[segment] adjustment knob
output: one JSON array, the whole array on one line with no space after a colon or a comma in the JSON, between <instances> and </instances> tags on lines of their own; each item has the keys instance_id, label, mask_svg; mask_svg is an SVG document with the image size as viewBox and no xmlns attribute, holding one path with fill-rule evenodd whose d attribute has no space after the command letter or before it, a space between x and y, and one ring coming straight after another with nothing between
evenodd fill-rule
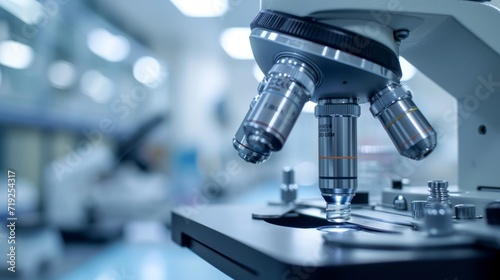
<instances>
[{"instance_id":1,"label":"adjustment knob","mask_svg":"<svg viewBox=\"0 0 500 280\"><path fill-rule=\"evenodd\" d=\"M413 200L411 204L411 209L412 217L415 219L420 219L424 217L424 212L427 202L428 201L422 200Z\"/></svg>"},{"instance_id":2,"label":"adjustment knob","mask_svg":"<svg viewBox=\"0 0 500 280\"><path fill-rule=\"evenodd\" d=\"M281 198L282 202L286 203L290 203L295 201L297 197L297 191L298 187L296 183L295 185L295 180L294 169L293 169L289 167L285 167L282 172L283 180L282 178L281 191Z\"/></svg>"},{"instance_id":3,"label":"adjustment knob","mask_svg":"<svg viewBox=\"0 0 500 280\"><path fill-rule=\"evenodd\" d=\"M452 212L450 207L446 205L439 203L433 203L426 206L424 213L424 225L429 236L434 237L451 235L454 231L452 221Z\"/></svg>"},{"instance_id":4,"label":"adjustment knob","mask_svg":"<svg viewBox=\"0 0 500 280\"><path fill-rule=\"evenodd\" d=\"M454 206L455 210L455 215L456 219L474 219L476 218L476 214L475 212L476 208L475 205L471 204L458 204Z\"/></svg>"},{"instance_id":5,"label":"adjustment knob","mask_svg":"<svg viewBox=\"0 0 500 280\"><path fill-rule=\"evenodd\" d=\"M493 225L500 225L500 200L499 200L489 203L486 207L486 215L487 223Z\"/></svg>"},{"instance_id":6,"label":"adjustment knob","mask_svg":"<svg viewBox=\"0 0 500 280\"><path fill-rule=\"evenodd\" d=\"M398 195L393 201L393 203L395 210L403 211L407 210L407 202L403 195Z\"/></svg>"},{"instance_id":7,"label":"adjustment knob","mask_svg":"<svg viewBox=\"0 0 500 280\"><path fill-rule=\"evenodd\" d=\"M452 205L449 199L448 185L448 181L444 180L434 180L428 182L428 187L429 195L427 199L428 204L439 203L452 207Z\"/></svg>"}]
</instances>

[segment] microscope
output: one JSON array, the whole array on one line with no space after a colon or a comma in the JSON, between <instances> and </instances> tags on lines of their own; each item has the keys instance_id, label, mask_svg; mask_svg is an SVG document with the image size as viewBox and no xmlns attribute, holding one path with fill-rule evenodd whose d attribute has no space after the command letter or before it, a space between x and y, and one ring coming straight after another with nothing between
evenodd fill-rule
<instances>
[{"instance_id":1,"label":"microscope","mask_svg":"<svg viewBox=\"0 0 500 280\"><path fill-rule=\"evenodd\" d=\"M330 277L366 278L375 276L387 279L413 278L440 279L498 279L500 272L500 178L497 171L500 166L500 122L495 112L500 101L500 38L496 30L500 24L500 11L486 2L455 0L335 0L261 0L261 10L251 24L250 41L256 62L265 75L233 140L233 145L242 159L257 165L282 149L305 103L310 100L316 103L315 114L318 120L319 189L324 202L296 201L284 198L284 203L257 210L246 207L209 206L196 213L181 208L173 212L173 239L182 246L186 246L230 276L243 279L312 279ZM400 188L384 190L381 204L354 203L357 186L357 119L360 115L360 104L369 103L371 114L380 121L401 156L421 161L431 154L437 144L438 135L412 100L412 91L401 82L400 54L458 100L458 190L449 190L446 180L429 180L428 189L410 190ZM285 187L293 184L293 171L287 170L284 176L285 193L294 190Z\"/></svg>"}]
</instances>

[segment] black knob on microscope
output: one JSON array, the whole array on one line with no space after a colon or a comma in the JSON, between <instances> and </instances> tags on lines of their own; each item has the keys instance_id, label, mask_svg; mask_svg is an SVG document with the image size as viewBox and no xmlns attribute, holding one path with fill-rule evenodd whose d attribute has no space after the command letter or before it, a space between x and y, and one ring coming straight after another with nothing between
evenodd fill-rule
<instances>
[{"instance_id":1,"label":"black knob on microscope","mask_svg":"<svg viewBox=\"0 0 500 280\"><path fill-rule=\"evenodd\" d=\"M487 204L486 209L486 215L487 223L493 225L500 225L500 200L497 200Z\"/></svg>"}]
</instances>

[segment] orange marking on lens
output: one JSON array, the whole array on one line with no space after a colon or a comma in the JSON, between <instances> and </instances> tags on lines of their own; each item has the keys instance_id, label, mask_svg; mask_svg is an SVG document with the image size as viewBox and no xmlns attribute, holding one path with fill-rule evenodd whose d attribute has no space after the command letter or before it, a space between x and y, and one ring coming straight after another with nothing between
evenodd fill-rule
<instances>
[{"instance_id":1,"label":"orange marking on lens","mask_svg":"<svg viewBox=\"0 0 500 280\"><path fill-rule=\"evenodd\" d=\"M402 147L408 143L421 135L421 133L418 133L416 134L410 138L405 142L400 145L400 147ZM422 133L433 129L432 127L429 127L424 130L423 131Z\"/></svg>"},{"instance_id":2,"label":"orange marking on lens","mask_svg":"<svg viewBox=\"0 0 500 280\"><path fill-rule=\"evenodd\" d=\"M399 120L405 116L415 111L418 111L418 109L419 108L415 107L413 108L412 108L404 112L404 113L397 117L390 123L386 126L386 129L389 129L390 125L391 126Z\"/></svg>"}]
</instances>

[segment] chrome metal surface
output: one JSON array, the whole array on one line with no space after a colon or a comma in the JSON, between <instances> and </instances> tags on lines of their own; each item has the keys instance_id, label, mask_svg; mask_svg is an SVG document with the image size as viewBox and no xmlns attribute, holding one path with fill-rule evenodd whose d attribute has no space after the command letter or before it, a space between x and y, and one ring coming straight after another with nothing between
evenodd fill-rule
<instances>
[{"instance_id":1,"label":"chrome metal surface","mask_svg":"<svg viewBox=\"0 0 500 280\"><path fill-rule=\"evenodd\" d=\"M442 204L447 206L451 208L452 204L449 198L448 183L448 181L444 180L431 180L433 181L428 181L428 189L429 195L427 199L427 203L428 205L436 203Z\"/></svg>"},{"instance_id":2,"label":"chrome metal surface","mask_svg":"<svg viewBox=\"0 0 500 280\"><path fill-rule=\"evenodd\" d=\"M250 148L258 153L269 154L282 148L304 105L313 94L318 75L313 68L295 57L290 56L278 59L267 75L265 85L263 86L261 94L254 107L245 119L243 123L243 127L247 142Z\"/></svg>"},{"instance_id":3,"label":"chrome metal surface","mask_svg":"<svg viewBox=\"0 0 500 280\"><path fill-rule=\"evenodd\" d=\"M455 214L456 219L462 219L469 220L476 219L476 206L472 204L458 204L454 206Z\"/></svg>"},{"instance_id":4,"label":"chrome metal surface","mask_svg":"<svg viewBox=\"0 0 500 280\"><path fill-rule=\"evenodd\" d=\"M450 207L444 204L438 203L431 203L426 206L424 212L424 227L427 233L431 237L435 237L448 236L454 233L454 230L452 220L452 211Z\"/></svg>"},{"instance_id":5,"label":"chrome metal surface","mask_svg":"<svg viewBox=\"0 0 500 280\"><path fill-rule=\"evenodd\" d=\"M250 163L256 164L264 162L270 157L271 152L262 151L264 152L258 152L249 147L246 135L243 128L243 122L238 129L233 139L233 146L237 151L239 156L246 161ZM258 99L260 95L256 95L252 100L247 113L245 119L249 116ZM265 83L263 81L261 84Z\"/></svg>"},{"instance_id":6,"label":"chrome metal surface","mask_svg":"<svg viewBox=\"0 0 500 280\"><path fill-rule=\"evenodd\" d=\"M327 220L334 222L341 222L350 219L350 202L357 188L357 140L356 121L360 114L360 110L356 99L345 98L343 99L321 99L315 109L315 114L318 119L319 155L319 188L327 204L326 212Z\"/></svg>"},{"instance_id":7,"label":"chrome metal surface","mask_svg":"<svg viewBox=\"0 0 500 280\"><path fill-rule=\"evenodd\" d=\"M403 195L397 195L399 196L395 197L394 202L393 200L394 209L401 211L403 211L407 210L407 202Z\"/></svg>"},{"instance_id":8,"label":"chrome metal surface","mask_svg":"<svg viewBox=\"0 0 500 280\"><path fill-rule=\"evenodd\" d=\"M410 90L404 84L391 84L371 97L370 100L371 105L370 110L373 116L379 119L396 147L401 155L416 160L420 160L426 157L433 151L437 144L436 132L413 102Z\"/></svg>"},{"instance_id":9,"label":"chrome metal surface","mask_svg":"<svg viewBox=\"0 0 500 280\"><path fill-rule=\"evenodd\" d=\"M295 182L295 174L293 169L289 167L285 167L282 172L283 177L281 187L280 186L281 194L281 198L282 202L286 203L290 203L295 201L297 197L297 194L298 186Z\"/></svg>"},{"instance_id":10,"label":"chrome metal surface","mask_svg":"<svg viewBox=\"0 0 500 280\"><path fill-rule=\"evenodd\" d=\"M427 201L423 200L415 200L411 202L411 211L413 219L420 219L424 217L424 212Z\"/></svg>"},{"instance_id":11,"label":"chrome metal surface","mask_svg":"<svg viewBox=\"0 0 500 280\"><path fill-rule=\"evenodd\" d=\"M289 53L297 54L304 58L303 60L315 66L321 74L318 78L315 92L312 96L311 100L318 100L322 98L343 98L347 97L352 98L358 98L360 103L364 103L368 101L369 96L379 89L384 87L391 82L398 81L399 77L391 71L379 65L341 50L334 49L323 45L277 32L272 32L264 29L254 28L251 33L250 40L255 59L262 71L265 73L271 69L276 59Z\"/></svg>"}]
</instances>

